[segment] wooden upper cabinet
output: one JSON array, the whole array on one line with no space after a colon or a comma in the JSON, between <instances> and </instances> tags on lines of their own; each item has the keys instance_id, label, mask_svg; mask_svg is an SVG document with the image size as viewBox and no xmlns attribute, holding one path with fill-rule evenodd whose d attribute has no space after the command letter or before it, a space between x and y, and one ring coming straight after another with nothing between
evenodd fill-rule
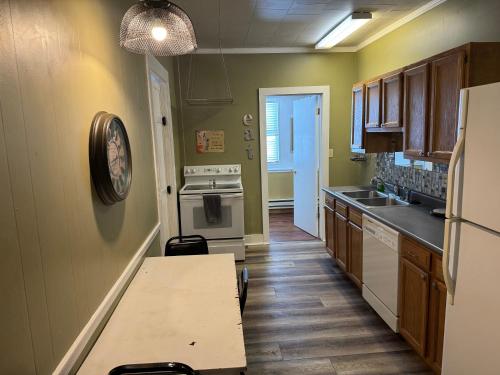
<instances>
[{"instance_id":1,"label":"wooden upper cabinet","mask_svg":"<svg viewBox=\"0 0 500 375\"><path fill-rule=\"evenodd\" d=\"M380 127L381 119L381 80L377 79L366 84L365 111L365 128L375 128Z\"/></svg>"},{"instance_id":2,"label":"wooden upper cabinet","mask_svg":"<svg viewBox=\"0 0 500 375\"><path fill-rule=\"evenodd\" d=\"M365 92L365 88L364 84L353 85L352 94L352 98L351 141L351 149L354 151L362 150L364 147L364 110Z\"/></svg>"},{"instance_id":3,"label":"wooden upper cabinet","mask_svg":"<svg viewBox=\"0 0 500 375\"><path fill-rule=\"evenodd\" d=\"M407 341L420 355L424 356L427 342L428 305L429 297L429 278L428 274L406 259L402 258L400 262L400 333Z\"/></svg>"},{"instance_id":4,"label":"wooden upper cabinet","mask_svg":"<svg viewBox=\"0 0 500 375\"><path fill-rule=\"evenodd\" d=\"M427 135L428 113L428 97L429 75L429 64L425 63L404 71L404 93L403 116L404 139L403 140L403 150L406 157L417 158L425 156L426 152Z\"/></svg>"},{"instance_id":5,"label":"wooden upper cabinet","mask_svg":"<svg viewBox=\"0 0 500 375\"><path fill-rule=\"evenodd\" d=\"M403 76L400 71L382 78L382 115L381 126L387 128L402 128L403 98Z\"/></svg>"},{"instance_id":6,"label":"wooden upper cabinet","mask_svg":"<svg viewBox=\"0 0 500 375\"><path fill-rule=\"evenodd\" d=\"M429 143L427 156L437 159L443 159L446 163L450 159L457 137L458 116L459 106L459 92L464 86L465 53L464 49L447 56L439 58L431 62L430 106L429 137Z\"/></svg>"}]
</instances>

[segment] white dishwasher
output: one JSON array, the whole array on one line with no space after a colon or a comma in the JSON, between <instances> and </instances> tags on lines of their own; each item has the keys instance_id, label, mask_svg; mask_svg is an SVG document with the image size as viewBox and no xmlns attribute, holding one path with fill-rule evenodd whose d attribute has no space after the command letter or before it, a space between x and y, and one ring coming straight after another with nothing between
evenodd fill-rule
<instances>
[{"instance_id":1,"label":"white dishwasher","mask_svg":"<svg viewBox=\"0 0 500 375\"><path fill-rule=\"evenodd\" d=\"M398 310L398 290L399 268L400 234L396 231L379 222L368 216L363 215L363 283L362 293L363 297L382 318L394 332L398 332L398 321L399 317Z\"/></svg>"}]
</instances>

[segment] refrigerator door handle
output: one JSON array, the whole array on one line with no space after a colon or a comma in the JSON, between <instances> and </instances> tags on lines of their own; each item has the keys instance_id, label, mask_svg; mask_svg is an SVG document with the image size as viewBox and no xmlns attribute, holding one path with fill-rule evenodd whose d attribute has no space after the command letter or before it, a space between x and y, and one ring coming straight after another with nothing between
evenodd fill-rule
<instances>
[{"instance_id":1,"label":"refrigerator door handle","mask_svg":"<svg viewBox=\"0 0 500 375\"><path fill-rule=\"evenodd\" d=\"M450 160L448 172L448 184L446 200L446 212L445 214L446 218L452 218L455 189L455 182L457 165L463 153L465 146L465 123L467 115L468 93L467 89L461 92L460 103L460 107L461 109L458 126L459 130L459 136L452 153Z\"/></svg>"},{"instance_id":2,"label":"refrigerator door handle","mask_svg":"<svg viewBox=\"0 0 500 375\"><path fill-rule=\"evenodd\" d=\"M449 269L449 265L451 240L451 233L452 225L460 221L460 219L456 218L448 219L448 217L445 221L444 235L443 256L442 258L443 276L448 293L450 297L449 301L452 306L454 304L455 288L455 283L452 277Z\"/></svg>"}]
</instances>

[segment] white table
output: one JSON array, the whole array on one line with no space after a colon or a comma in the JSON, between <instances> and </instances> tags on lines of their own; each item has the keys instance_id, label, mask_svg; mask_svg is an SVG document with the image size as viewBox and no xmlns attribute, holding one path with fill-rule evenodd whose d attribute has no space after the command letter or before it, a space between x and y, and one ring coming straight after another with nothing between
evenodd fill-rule
<instances>
[{"instance_id":1,"label":"white table","mask_svg":"<svg viewBox=\"0 0 500 375\"><path fill-rule=\"evenodd\" d=\"M187 364L196 370L212 373L237 373L246 368L246 360L239 304L234 258L233 254L186 256L147 258L132 281L91 351L79 370L77 374L106 375L114 367L125 364L174 361Z\"/></svg>"}]
</instances>

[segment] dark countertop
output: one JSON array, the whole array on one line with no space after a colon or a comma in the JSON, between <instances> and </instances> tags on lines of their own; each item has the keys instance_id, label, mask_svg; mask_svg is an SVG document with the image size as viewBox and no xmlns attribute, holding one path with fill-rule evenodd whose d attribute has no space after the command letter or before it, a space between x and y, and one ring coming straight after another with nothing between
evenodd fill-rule
<instances>
[{"instance_id":1,"label":"dark countertop","mask_svg":"<svg viewBox=\"0 0 500 375\"><path fill-rule=\"evenodd\" d=\"M443 253L444 226L444 220L433 216L429 214L430 208L428 207L416 205L400 206L392 206L369 208L339 193L341 192L363 190L374 190L373 187L361 186L339 186L323 188L324 191L333 195L341 200L358 209L369 216L374 218L405 235L414 239L440 255Z\"/></svg>"}]
</instances>

